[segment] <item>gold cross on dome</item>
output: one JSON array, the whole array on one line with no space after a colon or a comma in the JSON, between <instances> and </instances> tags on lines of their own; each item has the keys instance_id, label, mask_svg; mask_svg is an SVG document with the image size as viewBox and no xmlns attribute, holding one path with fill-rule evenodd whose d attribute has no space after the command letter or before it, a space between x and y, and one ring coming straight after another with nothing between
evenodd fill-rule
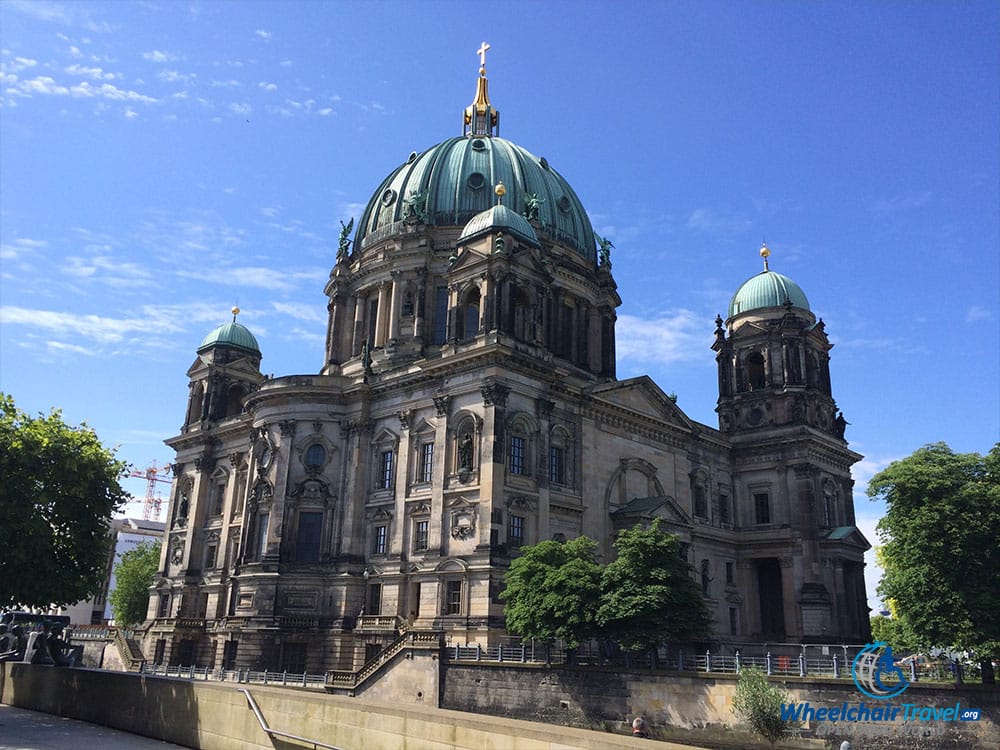
<instances>
[{"instance_id":1,"label":"gold cross on dome","mask_svg":"<svg viewBox=\"0 0 1000 750\"><path fill-rule=\"evenodd\" d=\"M481 46L477 51L480 57L480 63L481 67L485 67L485 60L486 52L492 47L484 41Z\"/></svg>"}]
</instances>

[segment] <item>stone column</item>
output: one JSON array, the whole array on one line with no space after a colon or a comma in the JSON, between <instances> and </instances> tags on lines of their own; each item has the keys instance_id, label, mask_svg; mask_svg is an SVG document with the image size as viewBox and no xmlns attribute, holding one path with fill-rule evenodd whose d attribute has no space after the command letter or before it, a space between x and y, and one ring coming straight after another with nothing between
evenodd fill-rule
<instances>
[{"instance_id":1,"label":"stone column","mask_svg":"<svg viewBox=\"0 0 1000 750\"><path fill-rule=\"evenodd\" d=\"M447 487L448 462L450 450L449 439L450 435L448 419L450 411L451 396L440 394L433 398L437 417L434 440L435 450L432 469L432 487L443 488ZM443 505L443 491L434 491L431 500L431 511L428 527L428 554L435 550L440 555L444 555L446 551L447 518L445 518L446 510Z\"/></svg>"},{"instance_id":2,"label":"stone column","mask_svg":"<svg viewBox=\"0 0 1000 750\"><path fill-rule=\"evenodd\" d=\"M400 271L395 270L391 272L392 280L391 305L389 313L389 329L388 338L390 342L395 342L399 337L399 321L401 308L402 280Z\"/></svg>"},{"instance_id":3,"label":"stone column","mask_svg":"<svg viewBox=\"0 0 1000 750\"><path fill-rule=\"evenodd\" d=\"M387 319L388 314L389 282L381 282L378 286L378 300L375 331L375 340L372 346L376 348L384 346L386 338Z\"/></svg>"},{"instance_id":4,"label":"stone column","mask_svg":"<svg viewBox=\"0 0 1000 750\"><path fill-rule=\"evenodd\" d=\"M359 293L355 298L354 323L354 329L352 349L352 356L358 356L361 352L366 339L365 332L365 316L367 297L364 293Z\"/></svg>"}]
</instances>

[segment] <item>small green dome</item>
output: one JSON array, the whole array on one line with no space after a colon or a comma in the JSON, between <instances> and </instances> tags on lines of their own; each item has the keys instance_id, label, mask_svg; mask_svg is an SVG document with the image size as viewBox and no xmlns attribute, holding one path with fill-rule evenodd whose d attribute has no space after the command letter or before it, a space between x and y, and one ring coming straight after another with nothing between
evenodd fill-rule
<instances>
[{"instance_id":1,"label":"small green dome","mask_svg":"<svg viewBox=\"0 0 1000 750\"><path fill-rule=\"evenodd\" d=\"M402 233L406 225L418 223L442 227L464 227L478 214L489 211L495 202L494 187L502 181L506 189L504 203L513 214L526 213L529 201L541 232L571 247L596 264L596 247L591 222L579 198L565 179L544 159L501 137L484 134L471 134L446 140L420 154L414 153L382 182L369 201L359 223L355 238L355 248L362 248L380 239Z\"/></svg>"},{"instance_id":2,"label":"small green dome","mask_svg":"<svg viewBox=\"0 0 1000 750\"><path fill-rule=\"evenodd\" d=\"M737 291L732 298L729 307L729 318L755 310L767 308L780 308L789 303L793 307L811 312L805 293L796 283L784 275L769 270L765 270L746 281Z\"/></svg>"},{"instance_id":3,"label":"small green dome","mask_svg":"<svg viewBox=\"0 0 1000 750\"><path fill-rule=\"evenodd\" d=\"M526 218L502 204L493 207L474 216L465 226L459 239L459 243L478 237L496 230L502 230L520 238L524 242L536 247L540 245L536 232Z\"/></svg>"},{"instance_id":4,"label":"small green dome","mask_svg":"<svg viewBox=\"0 0 1000 750\"><path fill-rule=\"evenodd\" d=\"M206 336L197 350L199 354L210 348L217 346L228 346L240 349L259 356L261 353L257 341L249 329L235 321L223 324L212 331Z\"/></svg>"}]
</instances>

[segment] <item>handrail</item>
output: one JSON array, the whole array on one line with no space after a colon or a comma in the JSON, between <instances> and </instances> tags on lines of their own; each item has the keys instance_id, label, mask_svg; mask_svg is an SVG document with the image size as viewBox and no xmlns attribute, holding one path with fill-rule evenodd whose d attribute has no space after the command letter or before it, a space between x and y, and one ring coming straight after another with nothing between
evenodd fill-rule
<instances>
[{"instance_id":1,"label":"handrail","mask_svg":"<svg viewBox=\"0 0 1000 750\"><path fill-rule=\"evenodd\" d=\"M313 740L289 733L273 729L269 727L260 710L248 689L241 688L236 689L245 694L250 708L254 714L262 730L270 737L280 737L311 745L314 749L321 748L328 750L344 750L342 748L324 743L317 740Z\"/></svg>"}]
</instances>

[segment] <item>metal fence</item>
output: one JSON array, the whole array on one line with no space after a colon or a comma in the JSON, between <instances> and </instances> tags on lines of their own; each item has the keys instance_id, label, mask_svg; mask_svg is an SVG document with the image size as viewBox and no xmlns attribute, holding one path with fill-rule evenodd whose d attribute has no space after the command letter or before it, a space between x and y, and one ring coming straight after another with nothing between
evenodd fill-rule
<instances>
[{"instance_id":1,"label":"metal fence","mask_svg":"<svg viewBox=\"0 0 1000 750\"><path fill-rule=\"evenodd\" d=\"M277 685L310 688L323 688L326 680L326 674L291 673L267 671L214 669L207 667L157 665L143 664L140 673L145 675L174 678L249 684Z\"/></svg>"},{"instance_id":2,"label":"metal fence","mask_svg":"<svg viewBox=\"0 0 1000 750\"><path fill-rule=\"evenodd\" d=\"M838 644L774 644L778 653L767 652L744 656L738 648L729 647L715 652L687 650L681 648L631 654L609 649L602 649L600 645L586 644L572 650L556 644L550 647L530 642L515 646L445 645L442 656L447 660L464 662L511 663L614 667L647 669L699 673L738 674L745 667L754 667L772 676L813 677L850 680L854 657L866 646ZM928 681L956 681L955 670L940 665L926 666L914 660L903 660L899 664L911 682ZM974 675L970 681L977 681Z\"/></svg>"}]
</instances>

